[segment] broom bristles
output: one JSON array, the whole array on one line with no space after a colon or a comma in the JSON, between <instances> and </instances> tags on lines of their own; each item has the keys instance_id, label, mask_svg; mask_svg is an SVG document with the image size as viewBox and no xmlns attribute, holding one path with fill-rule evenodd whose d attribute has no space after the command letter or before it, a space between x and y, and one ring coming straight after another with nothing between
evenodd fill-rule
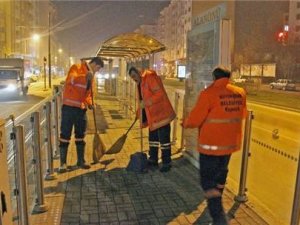
<instances>
[{"instance_id":1,"label":"broom bristles","mask_svg":"<svg viewBox=\"0 0 300 225\"><path fill-rule=\"evenodd\" d=\"M119 153L122 149L127 137L127 135L123 134L110 148L109 150L104 153L107 154L114 154Z\"/></svg>"},{"instance_id":2,"label":"broom bristles","mask_svg":"<svg viewBox=\"0 0 300 225\"><path fill-rule=\"evenodd\" d=\"M105 153L105 146L102 140L98 134L96 134L94 135L93 144L93 160L94 162L98 162L102 157Z\"/></svg>"}]
</instances>

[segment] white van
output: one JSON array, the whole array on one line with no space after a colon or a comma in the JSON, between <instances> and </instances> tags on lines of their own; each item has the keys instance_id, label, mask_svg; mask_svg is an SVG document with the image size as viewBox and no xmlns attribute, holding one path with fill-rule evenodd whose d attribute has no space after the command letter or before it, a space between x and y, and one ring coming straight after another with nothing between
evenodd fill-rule
<instances>
[{"instance_id":1,"label":"white van","mask_svg":"<svg viewBox=\"0 0 300 225\"><path fill-rule=\"evenodd\" d=\"M29 83L28 81L24 79L24 60L19 58L1 58L0 61L0 95L2 98L8 96L6 97L15 96L26 96L28 92Z\"/></svg>"}]
</instances>

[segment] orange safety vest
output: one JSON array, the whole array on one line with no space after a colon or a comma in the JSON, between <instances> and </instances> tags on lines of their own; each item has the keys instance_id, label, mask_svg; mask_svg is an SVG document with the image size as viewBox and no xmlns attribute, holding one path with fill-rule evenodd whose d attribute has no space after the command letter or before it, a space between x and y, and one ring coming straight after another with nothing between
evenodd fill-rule
<instances>
[{"instance_id":1,"label":"orange safety vest","mask_svg":"<svg viewBox=\"0 0 300 225\"><path fill-rule=\"evenodd\" d=\"M175 112L170 102L160 77L156 73L154 70L145 70L141 77L141 90L142 98L144 102L145 106L145 110L147 118L147 122L143 124L143 128L149 126L149 129L152 131L164 126L170 123L176 116ZM138 109L138 116L141 109Z\"/></svg>"},{"instance_id":2,"label":"orange safety vest","mask_svg":"<svg viewBox=\"0 0 300 225\"><path fill-rule=\"evenodd\" d=\"M200 93L196 104L182 125L186 128L199 128L198 145L198 152L209 155L227 155L240 149L242 138L242 120L246 115L246 95L243 89L233 85L229 84L229 78L222 78L217 80L205 90Z\"/></svg>"},{"instance_id":3,"label":"orange safety vest","mask_svg":"<svg viewBox=\"0 0 300 225\"><path fill-rule=\"evenodd\" d=\"M87 65L84 63L82 64L76 64L72 65L68 73L65 84L63 95L63 104L66 105L76 107L83 109L87 108L88 105L92 105L91 93L91 89L87 90L86 91L87 84L86 75L88 71ZM92 81L91 87L93 87L93 82L95 81Z\"/></svg>"}]
</instances>

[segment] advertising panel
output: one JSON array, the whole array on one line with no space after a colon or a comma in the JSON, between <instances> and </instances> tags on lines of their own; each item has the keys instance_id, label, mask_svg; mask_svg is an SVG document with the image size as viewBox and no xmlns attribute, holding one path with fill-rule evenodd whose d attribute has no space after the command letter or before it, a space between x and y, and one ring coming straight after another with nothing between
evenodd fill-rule
<instances>
[{"instance_id":1,"label":"advertising panel","mask_svg":"<svg viewBox=\"0 0 300 225\"><path fill-rule=\"evenodd\" d=\"M181 78L186 78L186 66L184 65L178 65L177 69L178 71L177 70L178 78L183 79Z\"/></svg>"}]
</instances>

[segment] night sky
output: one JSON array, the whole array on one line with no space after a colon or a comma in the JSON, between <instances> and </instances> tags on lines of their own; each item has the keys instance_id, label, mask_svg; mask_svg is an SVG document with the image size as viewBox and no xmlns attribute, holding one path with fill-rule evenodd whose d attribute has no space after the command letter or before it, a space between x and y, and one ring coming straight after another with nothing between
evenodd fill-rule
<instances>
[{"instance_id":1,"label":"night sky","mask_svg":"<svg viewBox=\"0 0 300 225\"><path fill-rule=\"evenodd\" d=\"M77 57L94 56L102 42L116 35L123 33L132 32L141 25L146 24L153 24L155 20L159 17L161 10L168 5L170 1L161 0L161 1L117 1L76 1L52 1L55 8L55 12L53 20L54 31L58 42L60 43L60 47L70 52L70 55Z\"/></svg>"}]
</instances>

